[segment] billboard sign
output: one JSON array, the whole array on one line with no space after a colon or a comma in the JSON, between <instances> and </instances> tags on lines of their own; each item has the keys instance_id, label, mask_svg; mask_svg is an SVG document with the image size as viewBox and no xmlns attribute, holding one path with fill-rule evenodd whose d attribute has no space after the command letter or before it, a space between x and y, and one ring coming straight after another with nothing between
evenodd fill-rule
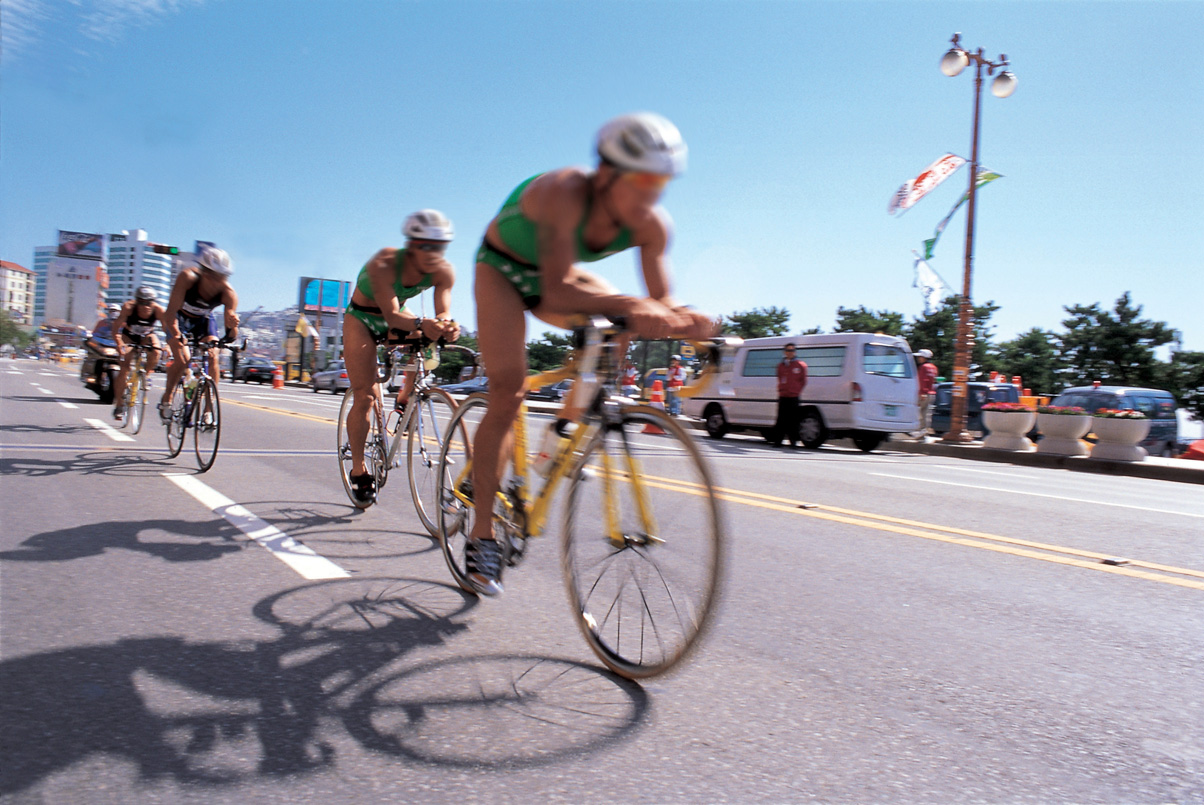
<instances>
[{"instance_id":1,"label":"billboard sign","mask_svg":"<svg viewBox=\"0 0 1204 805\"><path fill-rule=\"evenodd\" d=\"M334 314L346 307L352 294L351 282L337 280L304 277L300 279L299 308L301 314Z\"/></svg>"},{"instance_id":2,"label":"billboard sign","mask_svg":"<svg viewBox=\"0 0 1204 805\"><path fill-rule=\"evenodd\" d=\"M94 260L103 260L103 235L59 230L59 235L57 252L58 256L80 258Z\"/></svg>"}]
</instances>

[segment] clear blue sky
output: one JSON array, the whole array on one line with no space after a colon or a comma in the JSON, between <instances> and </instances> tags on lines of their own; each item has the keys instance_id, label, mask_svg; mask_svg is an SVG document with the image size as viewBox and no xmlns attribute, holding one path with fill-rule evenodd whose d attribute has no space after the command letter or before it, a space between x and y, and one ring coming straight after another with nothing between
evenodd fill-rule
<instances>
[{"instance_id":1,"label":"clear blue sky","mask_svg":"<svg viewBox=\"0 0 1204 805\"><path fill-rule=\"evenodd\" d=\"M243 308L293 304L299 275L351 279L377 247L400 244L399 221L417 207L439 207L453 219L460 236L448 252L459 273L453 313L472 323L472 258L486 224L517 182L544 169L591 162L593 133L611 115L647 108L673 119L690 144L690 171L664 197L677 226L672 252L677 297L718 314L777 304L791 310L793 330L832 326L838 305L921 314L910 257L965 188L965 168L900 218L887 216L887 200L899 185L947 150L969 158L973 83L969 72L948 79L937 68L954 31L992 58L1006 52L1020 83L1012 98L983 97L982 160L1005 177L980 192L973 299L1002 305L992 322L1003 340L1034 326L1059 330L1065 304L1111 303L1127 289L1149 317L1182 330L1184 349L1204 350L1204 58L1204 2L649 2L258 0L4 0L0 150L0 258L29 266L34 246L52 243L57 228L104 233L144 227L154 239L187 247L196 239L213 240L231 251ZM939 246L931 266L960 290L964 215L958 214ZM640 289L634 257L622 254L594 266L624 291Z\"/></svg>"}]
</instances>

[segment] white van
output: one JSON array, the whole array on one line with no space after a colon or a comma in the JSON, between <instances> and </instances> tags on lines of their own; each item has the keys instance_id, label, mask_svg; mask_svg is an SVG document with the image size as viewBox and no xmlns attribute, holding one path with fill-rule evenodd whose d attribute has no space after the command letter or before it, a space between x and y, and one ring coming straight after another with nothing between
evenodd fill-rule
<instances>
[{"instance_id":1,"label":"white van","mask_svg":"<svg viewBox=\"0 0 1204 805\"><path fill-rule=\"evenodd\" d=\"M850 437L862 451L873 451L889 434L919 431L918 380L913 353L904 338L869 333L839 333L801 336L783 336L746 340L702 395L684 400L683 414L704 419L707 431L714 439L736 430L759 430L766 434L774 426L777 413L776 368L787 342L797 345L796 357L808 365L808 381L800 397L800 438L805 447L817 448L830 438Z\"/></svg>"}]
</instances>

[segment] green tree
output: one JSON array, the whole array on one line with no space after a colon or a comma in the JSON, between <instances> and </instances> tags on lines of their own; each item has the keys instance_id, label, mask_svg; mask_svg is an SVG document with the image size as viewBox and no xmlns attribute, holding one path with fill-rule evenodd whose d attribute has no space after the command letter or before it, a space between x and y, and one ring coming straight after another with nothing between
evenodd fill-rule
<instances>
[{"instance_id":1,"label":"green tree","mask_svg":"<svg viewBox=\"0 0 1204 805\"><path fill-rule=\"evenodd\" d=\"M1067 331L1062 337L1061 355L1069 367L1069 378L1072 384L1088 384L1097 380L1104 384L1132 386L1154 386L1165 372L1154 356L1155 348L1175 341L1178 333L1167 324L1139 318L1143 307L1132 305L1130 293L1126 291L1116 302L1112 312L1103 310L1099 303L1063 307L1071 317L1062 321Z\"/></svg>"},{"instance_id":2,"label":"green tree","mask_svg":"<svg viewBox=\"0 0 1204 805\"><path fill-rule=\"evenodd\" d=\"M788 309L775 307L757 308L744 312L737 312L725 317L724 332L747 339L781 335L787 332L790 315Z\"/></svg>"},{"instance_id":3,"label":"green tree","mask_svg":"<svg viewBox=\"0 0 1204 805\"><path fill-rule=\"evenodd\" d=\"M1038 395L1054 395L1065 387L1065 362L1061 359L1059 339L1054 333L1037 328L1032 328L1011 340L1000 343L991 351L989 367L1009 377L1020 375L1024 386L1031 389Z\"/></svg>"},{"instance_id":4,"label":"green tree","mask_svg":"<svg viewBox=\"0 0 1204 805\"><path fill-rule=\"evenodd\" d=\"M28 347L34 337L20 328L7 312L0 312L0 344L11 344L15 350L22 351Z\"/></svg>"},{"instance_id":5,"label":"green tree","mask_svg":"<svg viewBox=\"0 0 1204 805\"><path fill-rule=\"evenodd\" d=\"M1154 387L1168 390L1173 393L1181 406L1190 411L1198 418L1204 420L1204 351L1177 351L1172 353L1170 361L1161 366L1161 378Z\"/></svg>"},{"instance_id":6,"label":"green tree","mask_svg":"<svg viewBox=\"0 0 1204 805\"><path fill-rule=\"evenodd\" d=\"M952 378L958 317L959 296L949 296L938 311L916 319L905 326L903 334L913 350L927 348L934 353L933 361L937 366L939 374L947 378ZM971 379L987 365L991 343L991 329L988 323L992 314L1000 308L991 301L973 308L973 340L970 371Z\"/></svg>"},{"instance_id":7,"label":"green tree","mask_svg":"<svg viewBox=\"0 0 1204 805\"><path fill-rule=\"evenodd\" d=\"M540 339L527 343L527 356L529 368L537 373L562 366L570 349L572 339L567 335L562 335L548 331L543 333Z\"/></svg>"},{"instance_id":8,"label":"green tree","mask_svg":"<svg viewBox=\"0 0 1204 805\"><path fill-rule=\"evenodd\" d=\"M862 306L856 309L840 307L837 311L836 325L834 331L838 333L847 332L882 333L887 335L898 336L903 333L904 323L903 314L885 310L874 312Z\"/></svg>"}]
</instances>

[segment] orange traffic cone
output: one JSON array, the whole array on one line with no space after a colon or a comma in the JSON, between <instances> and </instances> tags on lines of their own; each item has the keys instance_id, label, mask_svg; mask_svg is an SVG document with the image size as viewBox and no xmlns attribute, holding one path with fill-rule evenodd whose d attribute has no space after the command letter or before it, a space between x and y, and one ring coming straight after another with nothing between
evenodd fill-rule
<instances>
[{"instance_id":1,"label":"orange traffic cone","mask_svg":"<svg viewBox=\"0 0 1204 805\"><path fill-rule=\"evenodd\" d=\"M660 379L654 381L649 402L650 406L660 409L661 411L665 411L663 385ZM642 432L648 434L665 434L664 430L651 422L648 422Z\"/></svg>"},{"instance_id":2,"label":"orange traffic cone","mask_svg":"<svg viewBox=\"0 0 1204 805\"><path fill-rule=\"evenodd\" d=\"M283 372L280 366L276 365L273 371L273 378L272 387L275 389L283 389L284 385Z\"/></svg>"}]
</instances>

